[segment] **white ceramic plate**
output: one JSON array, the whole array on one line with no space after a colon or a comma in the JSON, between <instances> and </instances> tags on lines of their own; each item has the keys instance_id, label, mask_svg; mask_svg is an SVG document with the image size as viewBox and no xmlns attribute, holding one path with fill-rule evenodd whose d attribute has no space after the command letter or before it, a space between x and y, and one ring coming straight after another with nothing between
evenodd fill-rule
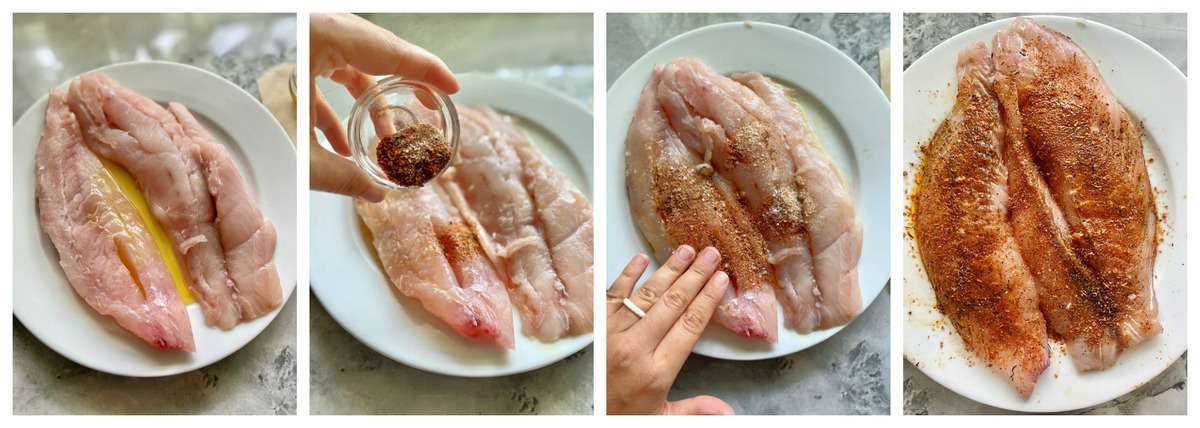
<instances>
[{"instance_id":1,"label":"white ceramic plate","mask_svg":"<svg viewBox=\"0 0 1200 428\"><path fill-rule=\"evenodd\" d=\"M905 234L904 285L905 318L904 333L904 356L935 381L960 394L981 403L1012 410L1038 412L1066 411L1091 406L1120 396L1148 382L1174 362L1186 349L1185 197L1186 139L1186 79L1176 67L1143 42L1108 26L1077 18L1040 16L1033 19L1072 38L1097 64L1106 82L1131 115L1143 120L1146 136L1144 140L1151 181L1156 190L1160 213L1167 213L1164 228L1166 233L1155 264L1154 277L1164 334L1124 352L1114 367L1101 372L1081 374L1074 368L1061 343L1052 342L1050 365L1039 379L1032 396L1026 400L966 351L949 321L934 308L936 301L914 245ZM1008 19L979 26L945 41L912 64L904 75L904 136L905 194L910 195L918 159L917 146L929 138L951 108L956 90L955 66L958 53L975 42L991 43L993 35L1012 21Z\"/></svg>"},{"instance_id":2,"label":"white ceramic plate","mask_svg":"<svg viewBox=\"0 0 1200 428\"><path fill-rule=\"evenodd\" d=\"M71 288L58 264L58 255L48 237L40 229L35 204L35 152L42 133L48 97L44 96L24 113L14 126L13 144L14 174L14 266L20 266L14 273L14 315L42 342L67 358L95 370L126 376L146 377L171 375L200 368L219 360L238 350L254 338L275 318L280 309L227 331L207 326L197 303L187 307L197 350L193 353L165 352L154 350L107 318L96 314ZM296 154L286 133L261 103L237 86L210 72L186 65L164 62L132 62L98 68L123 85L161 103L175 101L186 105L217 140L226 144L253 192L258 195L259 207L279 231L275 260L286 297L295 289L296 171Z\"/></svg>"},{"instance_id":3,"label":"white ceramic plate","mask_svg":"<svg viewBox=\"0 0 1200 428\"><path fill-rule=\"evenodd\" d=\"M311 222L310 231L311 288L325 308L337 322L364 344L394 360L433 373L469 377L492 377L524 372L544 367L578 352L593 341L592 334L566 338L546 344L523 334L514 308L515 349L510 351L463 338L424 310L418 302L395 291L360 230L350 198L319 192L310 192ZM477 75L459 75L461 91L451 97L457 106L489 106L519 119L519 123L546 157L590 197L592 170L592 116L583 106L546 89L520 81ZM344 118L353 102L345 90L322 83L323 93Z\"/></svg>"},{"instance_id":4,"label":"white ceramic plate","mask_svg":"<svg viewBox=\"0 0 1200 428\"><path fill-rule=\"evenodd\" d=\"M697 57L720 73L757 71L797 90L797 97L825 149L838 166L855 197L864 232L864 245L858 268L864 308L868 307L889 280L889 198L889 105L878 85L851 59L824 41L800 31L779 25L736 22L703 27L677 36L648 52L627 69L608 91L607 160L608 217L607 222L607 279L615 279L635 253L653 253L634 224L630 213L625 183L624 142L639 95L655 66L683 56ZM757 360L790 354L817 344L840 331L841 327L801 335L780 325L779 341L773 345L760 340L745 339L713 324L706 331L694 350L698 354L729 360ZM652 262L648 270L657 269L658 263Z\"/></svg>"}]
</instances>

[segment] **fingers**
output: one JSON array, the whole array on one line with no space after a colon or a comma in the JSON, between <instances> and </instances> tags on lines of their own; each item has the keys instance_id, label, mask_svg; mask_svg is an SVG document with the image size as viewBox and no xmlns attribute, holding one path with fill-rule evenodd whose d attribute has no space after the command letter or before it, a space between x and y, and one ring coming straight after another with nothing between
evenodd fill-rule
<instances>
[{"instance_id":1,"label":"fingers","mask_svg":"<svg viewBox=\"0 0 1200 428\"><path fill-rule=\"evenodd\" d=\"M330 76L331 79L343 85L354 98L359 98L377 81L373 77L360 71L352 66L349 65L334 71ZM438 109L438 102L426 91L417 91L413 94L427 109L434 110Z\"/></svg>"},{"instance_id":2,"label":"fingers","mask_svg":"<svg viewBox=\"0 0 1200 428\"><path fill-rule=\"evenodd\" d=\"M330 76L330 79L344 86L353 97L357 99L368 89L375 84L375 79L353 67L351 64L334 71Z\"/></svg>"},{"instance_id":3,"label":"fingers","mask_svg":"<svg viewBox=\"0 0 1200 428\"><path fill-rule=\"evenodd\" d=\"M655 351L655 359L662 362L671 373L677 373L692 350L708 323L714 311L722 299L730 283L728 275L724 272L716 272L708 281L702 290L691 303L683 315L677 319Z\"/></svg>"},{"instance_id":4,"label":"fingers","mask_svg":"<svg viewBox=\"0 0 1200 428\"><path fill-rule=\"evenodd\" d=\"M690 245L680 245L671 255L665 265L654 272L641 286L634 290L630 299L635 305L645 311L650 309L682 273L686 271L695 257L695 251ZM614 313L614 317L628 322L623 325L631 325L638 317L630 311L625 310Z\"/></svg>"},{"instance_id":5,"label":"fingers","mask_svg":"<svg viewBox=\"0 0 1200 428\"><path fill-rule=\"evenodd\" d=\"M315 141L314 135L310 143L310 189L341 194L356 197L371 202L377 202L382 201L385 195L385 189L377 185L356 165L348 159L332 153L320 147Z\"/></svg>"},{"instance_id":6,"label":"fingers","mask_svg":"<svg viewBox=\"0 0 1200 428\"><path fill-rule=\"evenodd\" d=\"M666 402L663 407L660 413L664 415L734 415L734 411L729 404L718 398L705 395L672 402Z\"/></svg>"},{"instance_id":7,"label":"fingers","mask_svg":"<svg viewBox=\"0 0 1200 428\"><path fill-rule=\"evenodd\" d=\"M607 314L611 316L615 312L623 307L623 300L628 297L636 283L643 273L648 265L648 256L639 253L635 255L625 267L620 275L607 290Z\"/></svg>"},{"instance_id":8,"label":"fingers","mask_svg":"<svg viewBox=\"0 0 1200 428\"><path fill-rule=\"evenodd\" d=\"M315 14L310 17L311 52L310 59L313 73L322 74L350 65L365 73L373 75L398 75L427 82L447 93L457 92L459 86L455 77L442 60L427 51L399 38L394 34L360 17L346 14L329 15Z\"/></svg>"},{"instance_id":9,"label":"fingers","mask_svg":"<svg viewBox=\"0 0 1200 428\"><path fill-rule=\"evenodd\" d=\"M339 118L336 112L326 99L323 94L314 83L310 87L310 93L312 97L312 110L310 113L316 126L326 138L337 153L343 156L350 156L351 152L346 131Z\"/></svg>"},{"instance_id":10,"label":"fingers","mask_svg":"<svg viewBox=\"0 0 1200 428\"><path fill-rule=\"evenodd\" d=\"M647 316L633 327L652 344L658 344L689 306L697 294L717 269L721 257L718 251L712 247L707 247L699 253L695 260L687 269L665 292L658 301L647 313Z\"/></svg>"}]
</instances>

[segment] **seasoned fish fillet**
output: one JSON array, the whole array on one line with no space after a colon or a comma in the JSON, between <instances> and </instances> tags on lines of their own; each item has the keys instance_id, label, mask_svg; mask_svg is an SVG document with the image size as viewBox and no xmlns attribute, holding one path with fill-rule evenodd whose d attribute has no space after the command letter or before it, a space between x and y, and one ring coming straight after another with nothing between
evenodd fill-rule
<instances>
[{"instance_id":1,"label":"seasoned fish fillet","mask_svg":"<svg viewBox=\"0 0 1200 428\"><path fill-rule=\"evenodd\" d=\"M538 163L526 164L519 153L524 150L526 160L532 154L526 149L518 149L528 144L526 137L490 109L461 108L459 112L461 127L460 147L452 167L439 180L458 207L475 227L487 252L507 279L510 299L519 311L525 332L543 341L551 341L564 336L583 334L592 331L593 294L590 277L592 258L589 253L574 253L570 248L586 245L572 240L591 241L590 214L574 211L584 208L579 202L587 203L561 175L550 176L545 173L546 166ZM562 206L554 206L557 198L573 198Z\"/></svg>"},{"instance_id":2,"label":"seasoned fish fillet","mask_svg":"<svg viewBox=\"0 0 1200 428\"><path fill-rule=\"evenodd\" d=\"M674 247L685 244L698 248L713 246L722 253L722 270L729 274L732 285L714 316L719 324L740 335L776 342L778 333L775 297L772 288L777 279L768 259L767 244L762 234L756 229L751 216L740 204L731 184L720 176L702 171L703 158L689 151L669 121L668 114L657 95L668 75L662 66L656 68L642 93L626 141L626 184L634 221L653 248L658 259L663 262Z\"/></svg>"},{"instance_id":3,"label":"seasoned fish fillet","mask_svg":"<svg viewBox=\"0 0 1200 428\"><path fill-rule=\"evenodd\" d=\"M156 348L193 352L195 346L186 310L153 240L131 202L122 195L115 181L96 156L85 146L78 122L67 106L64 94L52 91L46 113L45 128L37 150L37 203L41 226L57 250L64 273L77 294L98 313L110 317L120 326Z\"/></svg>"},{"instance_id":4,"label":"seasoned fish fillet","mask_svg":"<svg viewBox=\"0 0 1200 428\"><path fill-rule=\"evenodd\" d=\"M1066 340L1073 361L1080 371L1112 367L1121 351L1160 333L1152 275L1157 217L1140 137L1141 127L1132 120L1107 87L1091 59L1068 37L1021 17L995 36L993 54L999 74L995 86L1004 108L1010 144L1013 198L1013 226L1025 260L1038 280L1041 308L1052 331Z\"/></svg>"},{"instance_id":5,"label":"seasoned fish fillet","mask_svg":"<svg viewBox=\"0 0 1200 428\"><path fill-rule=\"evenodd\" d=\"M514 347L512 308L503 282L488 259L470 227L452 204L440 185L432 183L420 188L390 191L384 201L375 204L356 199L354 204L357 213L372 233L374 246L387 275L402 294L417 299L425 309L463 336L487 341L508 349Z\"/></svg>"},{"instance_id":6,"label":"seasoned fish fillet","mask_svg":"<svg viewBox=\"0 0 1200 428\"><path fill-rule=\"evenodd\" d=\"M199 154L201 169L206 179L207 188L212 197L216 214L215 222L229 275L236 287L232 296L240 309L242 319L253 319L265 314L282 304L283 296L278 272L273 262L277 235L274 226L261 212L255 199L225 147L219 143L203 128L183 105L171 102L168 108L180 124Z\"/></svg>"},{"instance_id":7,"label":"seasoned fish fillet","mask_svg":"<svg viewBox=\"0 0 1200 428\"><path fill-rule=\"evenodd\" d=\"M955 105L927 145L914 202L914 231L920 254L936 295L939 309L950 319L967 348L1026 397L1030 395L1039 376L1048 364L1046 325L1038 308L1038 296L1033 276L1023 260L1008 217L1008 173L1004 160L1004 130L999 102L991 89L994 69L985 44L978 43L960 54L957 67L958 85Z\"/></svg>"},{"instance_id":8,"label":"seasoned fish fillet","mask_svg":"<svg viewBox=\"0 0 1200 428\"><path fill-rule=\"evenodd\" d=\"M805 210L808 244L813 261L812 266L817 288L814 292L816 329L825 329L851 322L862 310L862 299L858 281L857 264L861 254L863 238L861 223L857 215L854 198L847 187L836 166L820 146L814 133L791 97L783 87L758 73L739 73L732 78L752 89L770 108L773 120L787 142L795 170L794 179L799 187ZM806 330L792 326L802 333ZM777 272L782 266L776 263Z\"/></svg>"},{"instance_id":9,"label":"seasoned fish fillet","mask_svg":"<svg viewBox=\"0 0 1200 428\"><path fill-rule=\"evenodd\" d=\"M215 211L195 147L173 115L153 101L122 87L101 73L87 73L71 83L68 97L70 106L80 123L86 145L95 152L127 169L142 188L152 213L167 231L175 247L184 257L189 277L189 288L199 303L208 324L228 330L245 318L234 297L236 290L226 271L224 255L215 223Z\"/></svg>"},{"instance_id":10,"label":"seasoned fish fillet","mask_svg":"<svg viewBox=\"0 0 1200 428\"><path fill-rule=\"evenodd\" d=\"M763 242L775 295L782 304L786 326L800 333L829 328L848 323L862 310L861 295L857 282L857 262L861 252L862 233L852 198L835 166L821 148L796 105L782 87L757 73L738 73L731 78L717 73L695 58L680 58L657 68L647 87L654 105L639 109L639 114L661 115L666 128L690 153L703 180L712 181L733 203L732 209L743 212ZM627 187L641 190L645 183L629 183L629 180L650 180L649 174L630 174L630 166L643 160L630 160L627 165ZM647 127L649 138L658 138L657 119L635 117L635 125ZM644 236L657 235L659 226L649 224L663 219L644 218L638 221ZM659 252L665 243L649 239Z\"/></svg>"}]
</instances>

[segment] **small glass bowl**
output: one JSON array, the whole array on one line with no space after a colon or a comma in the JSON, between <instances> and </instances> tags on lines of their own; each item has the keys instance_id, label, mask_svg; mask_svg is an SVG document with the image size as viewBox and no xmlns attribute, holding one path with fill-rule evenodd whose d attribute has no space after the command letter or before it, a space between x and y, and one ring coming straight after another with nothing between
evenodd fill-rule
<instances>
[{"instance_id":1,"label":"small glass bowl","mask_svg":"<svg viewBox=\"0 0 1200 428\"><path fill-rule=\"evenodd\" d=\"M348 123L348 133L354 161L378 184L391 189L401 189L420 186L403 186L390 180L378 163L376 147L383 138L408 126L423 122L439 128L452 149L451 162L434 176L442 175L457 155L460 129L459 120L454 104L446 94L424 82L404 79L398 75L381 80L366 90L356 101L351 111Z\"/></svg>"}]
</instances>

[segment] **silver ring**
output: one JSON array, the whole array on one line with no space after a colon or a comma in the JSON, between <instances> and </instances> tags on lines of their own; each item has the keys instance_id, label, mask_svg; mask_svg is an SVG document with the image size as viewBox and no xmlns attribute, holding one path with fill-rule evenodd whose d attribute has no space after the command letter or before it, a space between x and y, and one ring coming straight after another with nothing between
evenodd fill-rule
<instances>
[{"instance_id":1,"label":"silver ring","mask_svg":"<svg viewBox=\"0 0 1200 428\"><path fill-rule=\"evenodd\" d=\"M623 305L632 312L640 318L644 318L646 315L646 313L628 298L623 299Z\"/></svg>"}]
</instances>

